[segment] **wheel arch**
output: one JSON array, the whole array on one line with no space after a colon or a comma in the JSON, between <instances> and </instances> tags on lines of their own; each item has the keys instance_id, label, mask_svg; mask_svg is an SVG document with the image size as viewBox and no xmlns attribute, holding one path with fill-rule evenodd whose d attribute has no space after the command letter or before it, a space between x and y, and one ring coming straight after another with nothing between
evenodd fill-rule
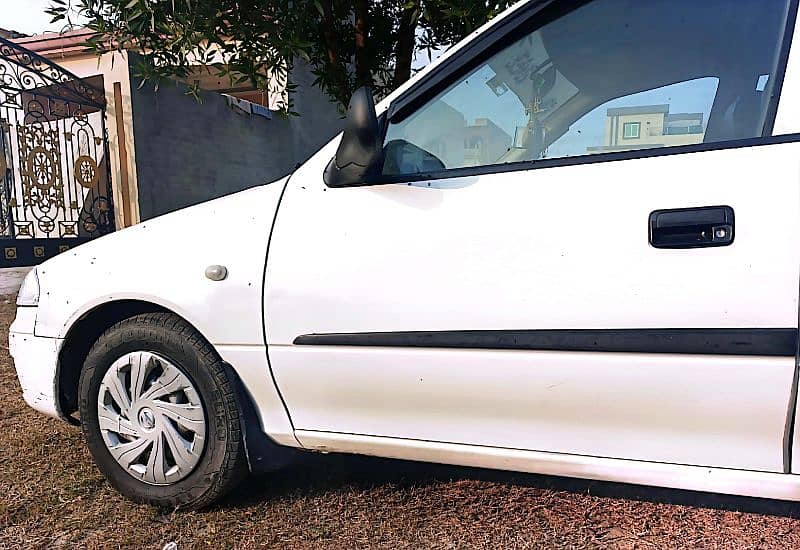
<instances>
[{"instance_id":1,"label":"wheel arch","mask_svg":"<svg viewBox=\"0 0 800 550\"><path fill-rule=\"evenodd\" d=\"M96 306L82 314L69 328L59 352L56 379L56 392L59 410L64 418L74 424L78 422L71 416L78 408L78 382L83 364L89 351L101 334L116 323L139 314L160 312L175 313L160 305L142 300L130 299L123 299L103 303Z\"/></svg>"},{"instance_id":2,"label":"wheel arch","mask_svg":"<svg viewBox=\"0 0 800 550\"><path fill-rule=\"evenodd\" d=\"M131 298L120 298L98 304L84 312L71 324L64 337L64 341L59 352L56 379L56 392L59 410L64 418L73 423L77 422L70 415L78 410L78 381L83 364L91 347L104 332L117 323L140 314L151 313L168 313L180 319L191 327L214 349L212 342L195 324L172 308L145 299ZM235 370L230 366L235 375Z\"/></svg>"},{"instance_id":3,"label":"wheel arch","mask_svg":"<svg viewBox=\"0 0 800 550\"><path fill-rule=\"evenodd\" d=\"M69 328L59 354L56 381L59 411L68 422L75 424L79 423L72 415L78 408L78 384L83 364L90 349L102 333L118 322L143 313L168 313L181 319L190 326L214 348L208 338L192 323L184 317L165 306L144 300L134 299L121 299L100 304L81 315ZM266 472L273 471L291 462L296 452L292 449L279 445L266 436L260 421L255 404L234 366L225 362L236 386L236 397L239 405L245 449L250 470L256 472Z\"/></svg>"}]
</instances>

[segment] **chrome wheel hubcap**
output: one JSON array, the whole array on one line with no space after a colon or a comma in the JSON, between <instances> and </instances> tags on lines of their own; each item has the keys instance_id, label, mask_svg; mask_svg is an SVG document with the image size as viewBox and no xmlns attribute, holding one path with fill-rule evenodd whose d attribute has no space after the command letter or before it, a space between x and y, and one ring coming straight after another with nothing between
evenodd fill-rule
<instances>
[{"instance_id":1,"label":"chrome wheel hubcap","mask_svg":"<svg viewBox=\"0 0 800 550\"><path fill-rule=\"evenodd\" d=\"M199 395L189 378L168 360L154 353L142 351L127 354L114 362L103 377L98 396L98 422L104 442L112 456L127 473L146 483L156 485L168 485L183 479L191 473L200 461L206 437L206 418Z\"/></svg>"}]
</instances>

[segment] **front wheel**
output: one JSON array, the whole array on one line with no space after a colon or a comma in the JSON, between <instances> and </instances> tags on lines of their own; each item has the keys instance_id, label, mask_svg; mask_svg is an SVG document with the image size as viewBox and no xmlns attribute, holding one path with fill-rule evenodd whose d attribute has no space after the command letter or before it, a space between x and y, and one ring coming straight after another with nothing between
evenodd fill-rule
<instances>
[{"instance_id":1,"label":"front wheel","mask_svg":"<svg viewBox=\"0 0 800 550\"><path fill-rule=\"evenodd\" d=\"M231 489L246 474L246 461L234 384L225 367L212 348L192 327L176 316L164 313L138 315L120 322L108 329L95 343L86 358L79 383L81 425L90 451L101 472L121 493L135 501L163 507L199 508L209 504Z\"/></svg>"}]
</instances>

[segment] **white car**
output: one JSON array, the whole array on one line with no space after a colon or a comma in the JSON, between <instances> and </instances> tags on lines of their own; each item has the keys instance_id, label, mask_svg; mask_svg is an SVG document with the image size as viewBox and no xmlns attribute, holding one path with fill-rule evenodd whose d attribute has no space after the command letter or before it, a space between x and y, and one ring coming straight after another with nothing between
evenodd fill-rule
<instances>
[{"instance_id":1,"label":"white car","mask_svg":"<svg viewBox=\"0 0 800 550\"><path fill-rule=\"evenodd\" d=\"M228 490L249 470L276 469L298 450L364 454L800 501L800 426L796 427L798 380L798 282L800 278L800 49L791 48L798 0L605 0L521 2L477 31L375 107L367 89L354 94L346 130L285 179L142 223L62 254L30 272L20 292L9 342L25 398L36 410L81 425L98 466L113 485L132 499L161 506L203 507Z\"/></svg>"}]
</instances>

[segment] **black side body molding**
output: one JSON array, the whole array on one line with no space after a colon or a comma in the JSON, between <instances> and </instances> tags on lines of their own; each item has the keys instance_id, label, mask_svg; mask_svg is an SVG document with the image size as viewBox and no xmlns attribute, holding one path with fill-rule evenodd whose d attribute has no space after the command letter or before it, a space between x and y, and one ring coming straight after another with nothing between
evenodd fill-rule
<instances>
[{"instance_id":1,"label":"black side body molding","mask_svg":"<svg viewBox=\"0 0 800 550\"><path fill-rule=\"evenodd\" d=\"M523 350L693 354L767 356L795 356L798 342L798 329L790 328L682 329L521 330L484 330L384 332L310 334L298 336L293 343L299 345L441 348Z\"/></svg>"}]
</instances>

